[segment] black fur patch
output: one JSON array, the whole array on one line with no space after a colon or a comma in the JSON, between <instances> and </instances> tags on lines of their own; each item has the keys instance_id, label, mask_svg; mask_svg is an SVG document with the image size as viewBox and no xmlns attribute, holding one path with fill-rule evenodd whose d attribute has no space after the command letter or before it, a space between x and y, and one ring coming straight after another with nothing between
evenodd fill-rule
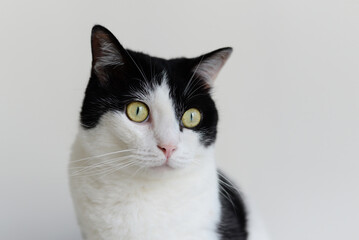
<instances>
[{"instance_id":1,"label":"black fur patch","mask_svg":"<svg viewBox=\"0 0 359 240\"><path fill-rule=\"evenodd\" d=\"M222 172L219 172L218 177L219 175L221 210L221 220L218 226L218 232L221 236L221 240L246 240L248 235L247 231L247 227L246 210L242 199L239 192L237 191L235 186L229 181L224 176Z\"/></svg>"},{"instance_id":2,"label":"black fur patch","mask_svg":"<svg viewBox=\"0 0 359 240\"><path fill-rule=\"evenodd\" d=\"M92 34L92 43L93 61L90 79L86 90L81 113L81 124L86 129L90 129L96 127L102 115L109 111L124 111L126 105L130 102L134 100L135 96L132 96L133 91L149 91L145 87L157 85L161 83L163 74L167 73L168 84L170 88L170 96L174 100L176 113L178 121L178 127L182 130L181 119L184 112L188 109L193 107L199 109L202 114L202 119L199 125L190 130L192 130L200 133L203 145L208 146L214 143L217 131L218 113L214 102L210 94L210 87L206 81L199 76L193 74L195 67L204 59L221 50L221 49L205 55L195 58L180 58L167 60L160 58L150 56L142 53L124 49L114 36L106 29L100 26L94 26ZM95 69L96 63L100 57L95 56L101 54L99 47L101 42L106 41L117 50L123 60L123 64L111 64L101 67L101 74ZM99 40L100 36L104 38Z\"/></svg>"}]
</instances>

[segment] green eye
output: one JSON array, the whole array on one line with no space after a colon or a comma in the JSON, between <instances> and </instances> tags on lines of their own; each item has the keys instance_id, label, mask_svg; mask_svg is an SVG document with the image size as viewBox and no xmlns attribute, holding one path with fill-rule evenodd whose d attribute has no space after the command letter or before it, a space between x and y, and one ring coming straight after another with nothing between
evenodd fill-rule
<instances>
[{"instance_id":1,"label":"green eye","mask_svg":"<svg viewBox=\"0 0 359 240\"><path fill-rule=\"evenodd\" d=\"M142 122L146 120L149 114L149 112L148 108L144 103L135 101L136 102L131 102L131 103L127 105L126 112L127 115L129 119L135 122Z\"/></svg>"},{"instance_id":2,"label":"green eye","mask_svg":"<svg viewBox=\"0 0 359 240\"><path fill-rule=\"evenodd\" d=\"M200 123L201 119L201 114L199 110L195 108L190 108L184 113L182 117L182 121L183 125L187 128L192 128L196 126Z\"/></svg>"}]
</instances>

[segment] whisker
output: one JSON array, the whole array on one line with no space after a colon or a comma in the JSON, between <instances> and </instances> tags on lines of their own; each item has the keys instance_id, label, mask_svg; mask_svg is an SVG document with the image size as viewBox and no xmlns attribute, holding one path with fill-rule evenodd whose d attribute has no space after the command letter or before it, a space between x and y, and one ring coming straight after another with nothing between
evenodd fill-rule
<instances>
[{"instance_id":1,"label":"whisker","mask_svg":"<svg viewBox=\"0 0 359 240\"><path fill-rule=\"evenodd\" d=\"M236 187L229 184L219 179L218 179L220 183L221 183L229 188L230 188L237 191L237 188Z\"/></svg>"},{"instance_id":2,"label":"whisker","mask_svg":"<svg viewBox=\"0 0 359 240\"><path fill-rule=\"evenodd\" d=\"M110 155L119 153L132 151L136 149L125 149L127 150L123 150L107 153L94 156L88 157L83 158L71 161L72 162L77 162L87 160L94 158L98 158Z\"/></svg>"},{"instance_id":3,"label":"whisker","mask_svg":"<svg viewBox=\"0 0 359 240\"><path fill-rule=\"evenodd\" d=\"M150 66L150 78L153 79L152 65L151 56L149 56Z\"/></svg>"},{"instance_id":4,"label":"whisker","mask_svg":"<svg viewBox=\"0 0 359 240\"><path fill-rule=\"evenodd\" d=\"M134 155L128 155L130 156L125 156L109 159L105 161L104 161L89 165L90 166L81 167L81 166L69 168L72 169L74 169L83 168L79 170L74 172L74 174L82 172L85 172L89 170L103 166L105 166L112 163L122 160L127 159L133 156Z\"/></svg>"},{"instance_id":5,"label":"whisker","mask_svg":"<svg viewBox=\"0 0 359 240\"><path fill-rule=\"evenodd\" d=\"M130 162L126 163L128 164L120 165L120 167L116 167L115 169L111 169L107 172L105 172L106 174L101 177L104 177L114 173L115 172L125 168L128 167L135 165L136 165L136 163L132 161Z\"/></svg>"},{"instance_id":6,"label":"whisker","mask_svg":"<svg viewBox=\"0 0 359 240\"><path fill-rule=\"evenodd\" d=\"M132 178L135 177L136 174L142 170L146 169L144 168L146 167L142 166L141 167L137 169L135 173L131 176Z\"/></svg>"},{"instance_id":7,"label":"whisker","mask_svg":"<svg viewBox=\"0 0 359 240\"><path fill-rule=\"evenodd\" d=\"M191 77L183 92L183 95L187 96L185 95L187 95L187 91L191 88L192 82L193 79L199 67L203 60L204 56L203 55L199 63L196 67L196 68Z\"/></svg>"},{"instance_id":8,"label":"whisker","mask_svg":"<svg viewBox=\"0 0 359 240\"><path fill-rule=\"evenodd\" d=\"M157 159L157 155L133 155L134 157L138 159L138 161L144 161L142 160L146 161L150 161L156 159Z\"/></svg>"},{"instance_id":9,"label":"whisker","mask_svg":"<svg viewBox=\"0 0 359 240\"><path fill-rule=\"evenodd\" d=\"M230 181L224 174L219 171L218 170L218 174L222 177L228 182L227 185L228 185L228 183L233 186L232 187L232 188L238 191L238 189L237 189L235 184Z\"/></svg>"},{"instance_id":10,"label":"whisker","mask_svg":"<svg viewBox=\"0 0 359 240\"><path fill-rule=\"evenodd\" d=\"M104 169L101 169L96 171L88 172L87 172L84 174L83 172L75 174L75 173L71 175L71 177L80 176L95 176L110 172L113 168L115 166L108 166ZM128 166L130 164L134 164L134 162L132 161L128 162L123 162L116 165L115 168L117 165L118 170L121 169L120 167L124 168Z\"/></svg>"},{"instance_id":11,"label":"whisker","mask_svg":"<svg viewBox=\"0 0 359 240\"><path fill-rule=\"evenodd\" d=\"M136 153L134 154L133 155L139 158L148 158L146 159L151 158L155 158L159 156L156 154L148 154L140 153Z\"/></svg>"},{"instance_id":12,"label":"whisker","mask_svg":"<svg viewBox=\"0 0 359 240\"><path fill-rule=\"evenodd\" d=\"M220 192L220 194L228 200L231 204L235 212L236 212L236 208L231 198L230 197L229 193L220 185L219 185L221 189Z\"/></svg>"},{"instance_id":13,"label":"whisker","mask_svg":"<svg viewBox=\"0 0 359 240\"><path fill-rule=\"evenodd\" d=\"M194 85L193 84L193 88L189 90L192 90L188 93L187 97L186 95L188 101L198 95L204 95L202 94L195 94L199 89L205 87L206 85L205 83L202 83ZM196 86L198 87L194 88Z\"/></svg>"},{"instance_id":14,"label":"whisker","mask_svg":"<svg viewBox=\"0 0 359 240\"><path fill-rule=\"evenodd\" d=\"M144 74L143 72L139 67L132 57L129 52L125 49L125 51L126 51L128 55L131 59L141 74L145 81L146 80L147 82L147 79Z\"/></svg>"}]
</instances>

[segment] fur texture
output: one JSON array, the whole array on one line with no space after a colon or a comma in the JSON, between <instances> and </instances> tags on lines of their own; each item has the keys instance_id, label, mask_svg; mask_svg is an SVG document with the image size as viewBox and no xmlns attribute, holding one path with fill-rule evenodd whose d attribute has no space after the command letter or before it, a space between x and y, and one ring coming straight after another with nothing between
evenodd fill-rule
<instances>
[{"instance_id":1,"label":"fur texture","mask_svg":"<svg viewBox=\"0 0 359 240\"><path fill-rule=\"evenodd\" d=\"M243 202L237 190L223 174L217 172L213 151L217 130L218 114L210 92L214 79L232 52L232 48L223 48L193 59L183 58L167 60L124 49L114 36L106 29L100 26L94 26L92 33L92 49L93 59L91 77L86 91L81 113L81 126L74 144L69 169L72 195L79 222L84 238L88 240L137 239L179 239L183 240L198 239L216 240L232 239L247 240L247 218ZM127 104L138 100L149 108L149 118L142 122L135 122L130 120L126 113ZM181 119L184 112L192 107L198 109L201 114L201 122L193 128L186 128ZM173 154L169 157L165 154L163 146L173 146Z\"/></svg>"}]
</instances>

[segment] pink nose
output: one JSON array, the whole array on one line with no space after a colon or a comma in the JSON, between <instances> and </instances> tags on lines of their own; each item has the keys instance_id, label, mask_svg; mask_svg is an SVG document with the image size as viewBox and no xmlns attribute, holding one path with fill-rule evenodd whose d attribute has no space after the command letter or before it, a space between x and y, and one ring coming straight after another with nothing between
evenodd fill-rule
<instances>
[{"instance_id":1,"label":"pink nose","mask_svg":"<svg viewBox=\"0 0 359 240\"><path fill-rule=\"evenodd\" d=\"M157 145L157 146L165 155L167 160L168 159L169 159L173 153L176 149L176 146L172 145L162 144L164 145Z\"/></svg>"}]
</instances>

